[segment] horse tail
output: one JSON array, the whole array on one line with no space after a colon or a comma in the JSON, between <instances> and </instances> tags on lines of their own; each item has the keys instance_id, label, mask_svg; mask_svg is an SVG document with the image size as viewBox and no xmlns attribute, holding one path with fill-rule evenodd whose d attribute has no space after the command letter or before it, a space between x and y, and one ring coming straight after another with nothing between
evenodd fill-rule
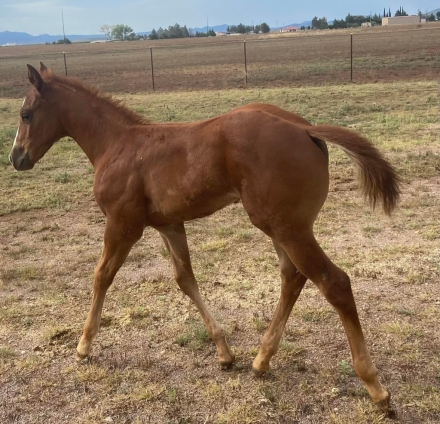
<instances>
[{"instance_id":1,"label":"horse tail","mask_svg":"<svg viewBox=\"0 0 440 424\"><path fill-rule=\"evenodd\" d=\"M401 181L391 164L387 161L383 155L368 139L353 131L344 128L328 125L315 125L317 126L303 127L312 139L324 141L342 148L349 157L356 163L359 172L358 176L360 183L360 187L364 197L374 209L378 200L382 203L384 211L389 216L399 200Z\"/></svg>"}]
</instances>

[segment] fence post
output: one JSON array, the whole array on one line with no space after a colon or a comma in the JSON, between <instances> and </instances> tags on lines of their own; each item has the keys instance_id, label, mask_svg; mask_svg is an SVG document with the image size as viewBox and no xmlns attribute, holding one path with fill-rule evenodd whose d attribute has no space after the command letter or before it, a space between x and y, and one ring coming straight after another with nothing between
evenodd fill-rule
<instances>
[{"instance_id":1,"label":"fence post","mask_svg":"<svg viewBox=\"0 0 440 424\"><path fill-rule=\"evenodd\" d=\"M247 63L246 46L246 40L244 40L244 57L245 73L245 87L247 87L248 78L247 75Z\"/></svg>"},{"instance_id":2,"label":"fence post","mask_svg":"<svg viewBox=\"0 0 440 424\"><path fill-rule=\"evenodd\" d=\"M67 75L67 69L66 58L66 54L67 53L63 52L64 60L65 72L66 77Z\"/></svg>"},{"instance_id":3,"label":"fence post","mask_svg":"<svg viewBox=\"0 0 440 424\"><path fill-rule=\"evenodd\" d=\"M351 33L351 48L350 46L351 52L351 76L350 81L352 81L353 77L353 33Z\"/></svg>"},{"instance_id":4,"label":"fence post","mask_svg":"<svg viewBox=\"0 0 440 424\"><path fill-rule=\"evenodd\" d=\"M155 89L154 75L153 58L153 48L154 47L150 46L150 50L151 66L152 84L152 88L154 92Z\"/></svg>"}]
</instances>

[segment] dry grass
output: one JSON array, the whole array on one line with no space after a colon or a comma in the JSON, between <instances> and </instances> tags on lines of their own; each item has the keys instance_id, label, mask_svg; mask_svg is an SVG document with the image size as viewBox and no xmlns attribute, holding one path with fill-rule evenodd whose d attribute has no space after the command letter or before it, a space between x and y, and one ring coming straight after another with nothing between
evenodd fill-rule
<instances>
[{"instance_id":1,"label":"dry grass","mask_svg":"<svg viewBox=\"0 0 440 424\"><path fill-rule=\"evenodd\" d=\"M206 39L162 40L123 43L26 46L0 48L0 97L22 97L27 89L26 72L26 63L37 65L41 61L60 73L64 73L63 50L67 55L68 74L112 92L127 93L152 91L149 47L154 46L154 69L156 90L188 91L205 89L218 90L245 87L244 72L243 37L218 37ZM248 87L291 87L333 84L348 84L350 80L350 30L328 30L273 36L246 36L247 46ZM354 31L353 40L353 81L359 83L406 80L439 79L438 45L440 25L437 21L422 26L376 27ZM172 120L173 115L171 110L167 112Z\"/></svg>"},{"instance_id":2,"label":"dry grass","mask_svg":"<svg viewBox=\"0 0 440 424\"><path fill-rule=\"evenodd\" d=\"M88 363L77 365L74 360L74 352L90 302L92 273L101 249L104 221L92 197L93 172L84 155L70 139L57 143L34 170L24 173L13 173L5 158L13 141L20 100L0 99L1 126L0 131L0 378L0 422L147 423L436 423L439 416L438 322L438 103L437 82L421 81L363 85L214 91L120 95L129 105L157 121L203 119L247 102L266 101L297 112L314 122L329 122L357 129L374 141L396 166L404 181L401 206L390 220L377 211L372 213L357 195L354 168L341 151L331 149L331 187L329 198L315 225L316 236L330 257L350 274L366 336L383 382L391 389L395 419L377 413L352 368L349 350L338 317L309 282L306 286L286 328L286 332L269 374L261 379L254 379L249 368L279 296L279 267L270 241L250 224L240 205L233 205L208 218L186 224L194 268L204 298L225 328L238 360L233 370L221 371L216 364L216 353L203 328L197 311L178 290L159 236L148 228L110 288L104 311L103 324Z\"/></svg>"}]
</instances>

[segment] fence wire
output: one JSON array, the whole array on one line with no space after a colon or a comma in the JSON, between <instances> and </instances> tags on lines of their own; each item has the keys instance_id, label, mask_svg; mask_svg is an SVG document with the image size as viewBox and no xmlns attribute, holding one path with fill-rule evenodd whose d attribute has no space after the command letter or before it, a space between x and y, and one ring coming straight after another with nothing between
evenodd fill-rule
<instances>
[{"instance_id":1,"label":"fence wire","mask_svg":"<svg viewBox=\"0 0 440 424\"><path fill-rule=\"evenodd\" d=\"M109 92L130 92L149 91L153 90L150 53L150 45L153 49L155 89L164 91L187 90L219 90L231 88L241 88L245 86L245 74L243 37L218 38L198 40L190 39L179 40L173 45L163 41L115 42L116 43L4 47L0 48L0 95L7 97L23 96L28 87L26 63L38 67L40 60L59 74L65 74L63 50L66 52L67 74ZM248 39L246 43L247 61L247 87L263 87L332 84L349 83L351 76L351 54L353 62L353 82L386 81L413 78L431 78L439 76L439 55L440 27L399 31L358 33L353 34L353 48L351 52L350 34L321 33L260 39Z\"/></svg>"}]
</instances>

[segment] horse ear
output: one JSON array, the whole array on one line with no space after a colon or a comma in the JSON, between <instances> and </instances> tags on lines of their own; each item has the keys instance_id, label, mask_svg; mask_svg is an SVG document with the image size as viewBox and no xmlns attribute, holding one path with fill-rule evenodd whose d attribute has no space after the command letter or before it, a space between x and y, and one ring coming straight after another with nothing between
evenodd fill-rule
<instances>
[{"instance_id":1,"label":"horse ear","mask_svg":"<svg viewBox=\"0 0 440 424\"><path fill-rule=\"evenodd\" d=\"M37 70L33 67L31 65L27 64L28 72L28 78L31 84L40 92L41 92L44 83L40 75Z\"/></svg>"},{"instance_id":2,"label":"horse ear","mask_svg":"<svg viewBox=\"0 0 440 424\"><path fill-rule=\"evenodd\" d=\"M41 62L40 63L40 74L47 71L48 70L46 66Z\"/></svg>"}]
</instances>

